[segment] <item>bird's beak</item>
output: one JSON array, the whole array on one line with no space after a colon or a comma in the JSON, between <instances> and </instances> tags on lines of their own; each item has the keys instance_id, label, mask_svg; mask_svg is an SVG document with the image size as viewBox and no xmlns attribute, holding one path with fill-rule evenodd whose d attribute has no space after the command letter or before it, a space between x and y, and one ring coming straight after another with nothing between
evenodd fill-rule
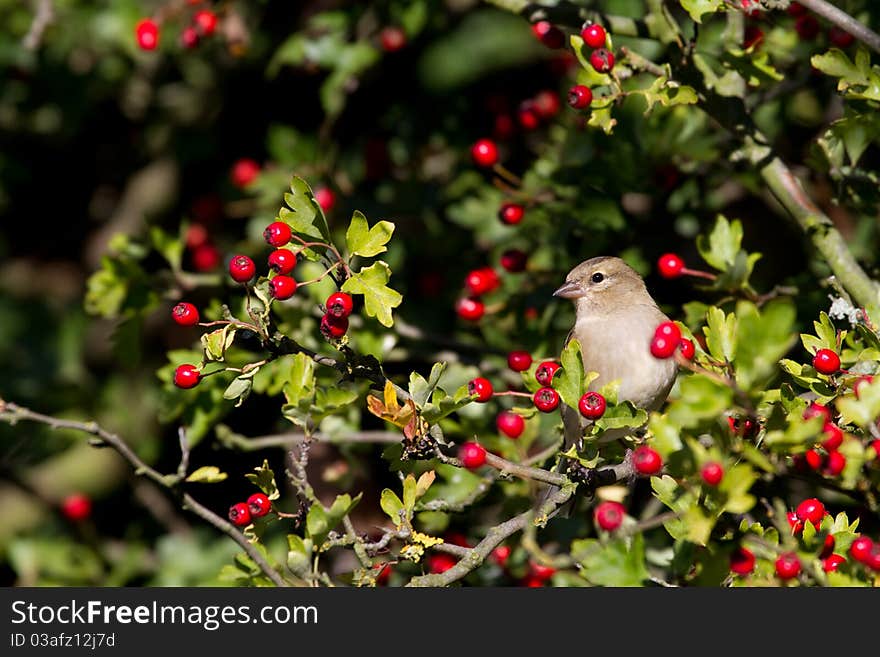
<instances>
[{"instance_id":1,"label":"bird's beak","mask_svg":"<svg viewBox=\"0 0 880 657\"><path fill-rule=\"evenodd\" d=\"M583 296L583 292L580 285L571 281L565 283L554 292L552 296L568 299L574 299Z\"/></svg>"}]
</instances>

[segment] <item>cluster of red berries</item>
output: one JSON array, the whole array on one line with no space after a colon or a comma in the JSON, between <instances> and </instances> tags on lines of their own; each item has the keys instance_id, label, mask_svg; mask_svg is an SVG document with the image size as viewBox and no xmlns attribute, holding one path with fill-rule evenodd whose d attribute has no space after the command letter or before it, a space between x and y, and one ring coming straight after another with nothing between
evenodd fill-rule
<instances>
[{"instance_id":1,"label":"cluster of red berries","mask_svg":"<svg viewBox=\"0 0 880 657\"><path fill-rule=\"evenodd\" d=\"M804 410L803 419L818 417L822 419L823 423L822 433L823 439L820 443L809 449L802 455L795 456L794 462L797 469L810 469L814 471L820 471L829 476L838 476L846 466L846 457L838 451L844 440L844 433L832 420L831 410L827 406L813 402Z\"/></svg>"},{"instance_id":2,"label":"cluster of red berries","mask_svg":"<svg viewBox=\"0 0 880 657\"><path fill-rule=\"evenodd\" d=\"M543 587L556 571L554 568L540 564L530 559L528 570L524 576L519 578L518 585L531 588ZM490 556L491 560L509 574L508 568L508 564L512 551L510 546L503 545L494 548Z\"/></svg>"},{"instance_id":3,"label":"cluster of red berries","mask_svg":"<svg viewBox=\"0 0 880 657\"><path fill-rule=\"evenodd\" d=\"M472 270L466 275L464 283L466 295L456 301L455 308L457 315L462 319L468 321L477 321L485 315L485 304L482 297L493 292L498 289L501 283L501 279L497 271L491 267L486 266ZM519 249L507 249L501 256L500 261L503 269L510 273L519 273L525 269L528 255Z\"/></svg>"},{"instance_id":4,"label":"cluster of red berries","mask_svg":"<svg viewBox=\"0 0 880 657\"><path fill-rule=\"evenodd\" d=\"M328 340L339 340L344 336L348 329L349 322L348 318L351 314L353 310L353 300L349 294L342 292L337 292L330 295L325 303L325 312L321 320L320 327L321 334Z\"/></svg>"},{"instance_id":5,"label":"cluster of red berries","mask_svg":"<svg viewBox=\"0 0 880 657\"><path fill-rule=\"evenodd\" d=\"M692 340L682 337L680 328L673 321L662 322L656 329L650 345L651 354L656 358L661 359L672 357L676 350L680 350L682 357L688 360L692 360L695 354L695 346Z\"/></svg>"},{"instance_id":6,"label":"cluster of red berries","mask_svg":"<svg viewBox=\"0 0 880 657\"><path fill-rule=\"evenodd\" d=\"M189 49L196 47L203 38L209 37L215 33L218 22L218 17L213 11L206 9L201 9L192 14L190 23L183 28L180 34L180 42L183 47ZM148 51L154 50L159 46L160 32L159 23L151 18L143 18L135 25L135 35L138 46L143 50ZM201 0L190 0L190 4L196 5L200 4Z\"/></svg>"},{"instance_id":7,"label":"cluster of red berries","mask_svg":"<svg viewBox=\"0 0 880 657\"><path fill-rule=\"evenodd\" d=\"M260 492L251 495L246 502L240 502L233 505L229 508L228 515L229 520L235 525L241 527L249 525L254 518L259 518L268 514L272 507L271 501L264 493Z\"/></svg>"},{"instance_id":8,"label":"cluster of red berries","mask_svg":"<svg viewBox=\"0 0 880 657\"><path fill-rule=\"evenodd\" d=\"M808 9L798 2L791 2L787 10L788 14L794 18L794 28L801 40L806 41L816 40L822 30L821 26L818 20ZM837 26L832 26L827 30L827 35L831 44L840 48L847 48L855 42L855 36ZM758 26L753 24L746 27L743 40L743 48L749 48L759 45L763 40L765 32ZM749 17L755 19L761 19L764 15L755 5L754 0L741 0L742 7Z\"/></svg>"},{"instance_id":9,"label":"cluster of red berries","mask_svg":"<svg viewBox=\"0 0 880 657\"><path fill-rule=\"evenodd\" d=\"M605 47L607 43L607 34L604 28L600 25L593 23L586 23L581 30L581 36L586 46L593 48L589 58L590 63L596 72L603 74L609 73L613 68L615 64L615 58L613 53Z\"/></svg>"}]
</instances>

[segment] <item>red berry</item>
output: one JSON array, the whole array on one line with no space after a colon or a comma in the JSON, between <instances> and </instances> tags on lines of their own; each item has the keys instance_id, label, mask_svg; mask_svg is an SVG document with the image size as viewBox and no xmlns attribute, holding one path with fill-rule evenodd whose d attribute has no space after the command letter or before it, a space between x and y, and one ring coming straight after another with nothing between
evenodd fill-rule
<instances>
[{"instance_id":1,"label":"red berry","mask_svg":"<svg viewBox=\"0 0 880 657\"><path fill-rule=\"evenodd\" d=\"M525 420L521 415L508 411L503 411L496 417L496 425L499 431L512 439L518 439L522 434L525 427Z\"/></svg>"},{"instance_id":2,"label":"red berry","mask_svg":"<svg viewBox=\"0 0 880 657\"><path fill-rule=\"evenodd\" d=\"M834 551L836 541L833 535L827 534L824 540L823 547L819 555L819 559L824 559L831 555Z\"/></svg>"},{"instance_id":3,"label":"red berry","mask_svg":"<svg viewBox=\"0 0 880 657\"><path fill-rule=\"evenodd\" d=\"M478 296L490 293L499 287L500 283L500 278L493 268L485 267L479 269L473 270L466 275L465 284L471 295Z\"/></svg>"},{"instance_id":4,"label":"red berry","mask_svg":"<svg viewBox=\"0 0 880 657\"><path fill-rule=\"evenodd\" d=\"M261 517L266 515L271 509L271 502L267 496L261 492L252 494L248 499L247 503L251 517Z\"/></svg>"},{"instance_id":5,"label":"red berry","mask_svg":"<svg viewBox=\"0 0 880 657\"><path fill-rule=\"evenodd\" d=\"M801 564L796 554L791 552L787 552L780 555L775 562L775 569L778 576L784 580L788 580L797 577L801 570Z\"/></svg>"},{"instance_id":6,"label":"red berry","mask_svg":"<svg viewBox=\"0 0 880 657\"><path fill-rule=\"evenodd\" d=\"M651 342L650 349L653 356L659 359L664 359L672 356L679 343L661 335L655 335Z\"/></svg>"},{"instance_id":7,"label":"red berry","mask_svg":"<svg viewBox=\"0 0 880 657\"><path fill-rule=\"evenodd\" d=\"M606 501L599 504L594 511L594 519L597 525L602 529L606 531L614 531L621 525L626 514L625 507L620 503L613 501Z\"/></svg>"},{"instance_id":8,"label":"red berry","mask_svg":"<svg viewBox=\"0 0 880 657\"><path fill-rule=\"evenodd\" d=\"M600 48L593 51L590 56L590 63L597 72L602 73L608 73L614 68L615 60L613 53L604 48Z\"/></svg>"},{"instance_id":9,"label":"red berry","mask_svg":"<svg viewBox=\"0 0 880 657\"><path fill-rule=\"evenodd\" d=\"M861 536L855 539L850 546L849 552L853 559L861 563L867 563L871 556L871 553L874 547L873 541L868 537Z\"/></svg>"},{"instance_id":10,"label":"red berry","mask_svg":"<svg viewBox=\"0 0 880 657\"><path fill-rule=\"evenodd\" d=\"M240 527L245 526L251 523L251 515L249 507L247 503L239 502L230 507L228 514L229 520L235 525Z\"/></svg>"},{"instance_id":11,"label":"red berry","mask_svg":"<svg viewBox=\"0 0 880 657\"><path fill-rule=\"evenodd\" d=\"M252 279L256 271L254 262L250 257L243 255L236 255L231 260L229 266L229 272L234 281L241 283L245 283Z\"/></svg>"},{"instance_id":12,"label":"red berry","mask_svg":"<svg viewBox=\"0 0 880 657\"><path fill-rule=\"evenodd\" d=\"M348 330L349 322L347 317L338 318L328 314L322 316L319 330L327 340L338 340L342 338Z\"/></svg>"},{"instance_id":13,"label":"red berry","mask_svg":"<svg viewBox=\"0 0 880 657\"><path fill-rule=\"evenodd\" d=\"M492 551L491 556L492 560L502 568L506 566L508 560L512 550L509 546L498 546Z\"/></svg>"},{"instance_id":14,"label":"red berry","mask_svg":"<svg viewBox=\"0 0 880 657\"><path fill-rule=\"evenodd\" d=\"M255 160L248 158L241 158L234 163L230 173L230 178L233 184L238 187L243 189L256 179L260 171L260 166Z\"/></svg>"},{"instance_id":15,"label":"red berry","mask_svg":"<svg viewBox=\"0 0 880 657\"><path fill-rule=\"evenodd\" d=\"M693 360L695 353L695 346L694 342L689 339L683 337L680 339L679 346L680 352L683 358L687 360Z\"/></svg>"},{"instance_id":16,"label":"red berry","mask_svg":"<svg viewBox=\"0 0 880 657\"><path fill-rule=\"evenodd\" d=\"M845 563L846 558L838 554L832 554L823 560L823 571L827 573L837 571L840 566Z\"/></svg>"},{"instance_id":17,"label":"red berry","mask_svg":"<svg viewBox=\"0 0 880 657\"><path fill-rule=\"evenodd\" d=\"M606 43L606 31L601 25L593 23L594 24L585 25L581 31L581 36L585 44L591 48L602 48Z\"/></svg>"},{"instance_id":18,"label":"red berry","mask_svg":"<svg viewBox=\"0 0 880 657\"><path fill-rule=\"evenodd\" d=\"M835 451L842 445L844 436L843 431L838 427L831 423L824 423L823 432L826 437L822 444L825 449L830 452Z\"/></svg>"},{"instance_id":19,"label":"red berry","mask_svg":"<svg viewBox=\"0 0 880 657\"><path fill-rule=\"evenodd\" d=\"M217 268L221 262L221 255L218 249L212 244L204 244L195 248L192 253L191 258L193 266L196 271L203 272L211 271Z\"/></svg>"},{"instance_id":20,"label":"red berry","mask_svg":"<svg viewBox=\"0 0 880 657\"><path fill-rule=\"evenodd\" d=\"M569 89L568 96L568 104L575 109L583 109L590 106L593 98L592 92L590 88L584 85L574 85Z\"/></svg>"},{"instance_id":21,"label":"red berry","mask_svg":"<svg viewBox=\"0 0 880 657\"><path fill-rule=\"evenodd\" d=\"M808 465L812 470L817 471L821 468L824 460L821 454L813 449L809 449L805 454L805 459Z\"/></svg>"},{"instance_id":22,"label":"red berry","mask_svg":"<svg viewBox=\"0 0 880 657\"><path fill-rule=\"evenodd\" d=\"M326 300L325 305L327 314L335 317L342 318L350 316L353 310L353 302L352 298L349 294L342 292L337 292L330 295Z\"/></svg>"},{"instance_id":23,"label":"red berry","mask_svg":"<svg viewBox=\"0 0 880 657\"><path fill-rule=\"evenodd\" d=\"M139 47L143 50L153 50L158 46L159 38L159 28L156 22L148 18L144 18L137 22L135 29L136 39Z\"/></svg>"},{"instance_id":24,"label":"red berry","mask_svg":"<svg viewBox=\"0 0 880 657\"><path fill-rule=\"evenodd\" d=\"M829 349L819 349L813 359L813 366L819 373L829 375L835 374L840 368L841 363L838 355L833 351Z\"/></svg>"},{"instance_id":25,"label":"red berry","mask_svg":"<svg viewBox=\"0 0 880 657\"><path fill-rule=\"evenodd\" d=\"M528 370L532 363L532 357L527 351L513 351L508 354L507 362L509 367L514 371L520 372Z\"/></svg>"},{"instance_id":26,"label":"red berry","mask_svg":"<svg viewBox=\"0 0 880 657\"><path fill-rule=\"evenodd\" d=\"M204 36L210 36L215 32L217 24L217 17L214 12L207 10L199 10L193 17L194 22Z\"/></svg>"},{"instance_id":27,"label":"red berry","mask_svg":"<svg viewBox=\"0 0 880 657\"><path fill-rule=\"evenodd\" d=\"M175 386L184 389L189 389L195 387L199 382L201 378L200 372L194 365L188 364L182 364L176 368L173 377L173 382Z\"/></svg>"},{"instance_id":28,"label":"red berry","mask_svg":"<svg viewBox=\"0 0 880 657\"><path fill-rule=\"evenodd\" d=\"M733 434L745 437L750 437L754 435L758 424L749 418L742 419L737 417L728 416L727 421L730 429Z\"/></svg>"},{"instance_id":29,"label":"red berry","mask_svg":"<svg viewBox=\"0 0 880 657\"><path fill-rule=\"evenodd\" d=\"M666 253L659 258L657 263L658 271L663 278L672 279L681 276L684 268L684 262L682 258L676 254L672 253Z\"/></svg>"},{"instance_id":30,"label":"red berry","mask_svg":"<svg viewBox=\"0 0 880 657\"><path fill-rule=\"evenodd\" d=\"M803 419L808 420L814 417L821 417L824 423L829 423L831 420L831 411L825 406L816 402L812 402L804 411L802 415Z\"/></svg>"},{"instance_id":31,"label":"red berry","mask_svg":"<svg viewBox=\"0 0 880 657\"><path fill-rule=\"evenodd\" d=\"M807 13L807 9L802 5L798 2L791 2L787 10L788 14L795 17L801 16Z\"/></svg>"},{"instance_id":32,"label":"red berry","mask_svg":"<svg viewBox=\"0 0 880 657\"><path fill-rule=\"evenodd\" d=\"M602 395L596 392L586 392L580 399L578 405L579 411L584 418L595 420L600 418L604 415L606 408L606 400Z\"/></svg>"},{"instance_id":33,"label":"red berry","mask_svg":"<svg viewBox=\"0 0 880 657\"><path fill-rule=\"evenodd\" d=\"M387 26L380 31L380 41L382 49L386 52L391 53L399 51L406 45L407 41L406 33L400 27L394 26Z\"/></svg>"},{"instance_id":34,"label":"red berry","mask_svg":"<svg viewBox=\"0 0 880 657\"><path fill-rule=\"evenodd\" d=\"M476 321L482 318L485 312L485 306L481 300L470 298L461 298L456 303L455 308L456 312L460 318L469 321Z\"/></svg>"},{"instance_id":35,"label":"red berry","mask_svg":"<svg viewBox=\"0 0 880 657\"><path fill-rule=\"evenodd\" d=\"M797 512L791 511L787 513L787 521L791 528L793 535L799 535L803 530L803 522L797 518Z\"/></svg>"},{"instance_id":36,"label":"red berry","mask_svg":"<svg viewBox=\"0 0 880 657\"><path fill-rule=\"evenodd\" d=\"M538 366L535 373L535 377L538 383L545 387L549 387L554 376L561 367L558 363L551 361L545 361Z\"/></svg>"},{"instance_id":37,"label":"red berry","mask_svg":"<svg viewBox=\"0 0 880 657\"><path fill-rule=\"evenodd\" d=\"M561 30L547 21L540 21L532 25L533 34L547 47L553 49L559 49L563 47L565 42L565 35Z\"/></svg>"},{"instance_id":38,"label":"red berry","mask_svg":"<svg viewBox=\"0 0 880 657\"><path fill-rule=\"evenodd\" d=\"M730 569L733 573L744 576L749 574L754 570L755 562L755 556L751 551L742 547L738 547L730 556Z\"/></svg>"},{"instance_id":39,"label":"red berry","mask_svg":"<svg viewBox=\"0 0 880 657\"><path fill-rule=\"evenodd\" d=\"M64 498L60 508L63 515L69 520L73 522L80 522L89 518L92 511L92 504L91 500L87 495L80 493L73 493Z\"/></svg>"},{"instance_id":40,"label":"red berry","mask_svg":"<svg viewBox=\"0 0 880 657\"><path fill-rule=\"evenodd\" d=\"M296 280L289 276L283 275L277 275L270 280L271 293L274 299L285 300L293 296L297 288L297 284Z\"/></svg>"},{"instance_id":41,"label":"red berry","mask_svg":"<svg viewBox=\"0 0 880 657\"><path fill-rule=\"evenodd\" d=\"M471 156L476 165L485 168L492 167L498 162L499 156L497 146L492 140L484 138L475 142L471 148Z\"/></svg>"},{"instance_id":42,"label":"red berry","mask_svg":"<svg viewBox=\"0 0 880 657\"><path fill-rule=\"evenodd\" d=\"M874 460L880 460L880 439L876 439L871 442L869 446L873 448L875 452Z\"/></svg>"},{"instance_id":43,"label":"red berry","mask_svg":"<svg viewBox=\"0 0 880 657\"><path fill-rule=\"evenodd\" d=\"M828 33L829 39L832 44L840 48L846 48L852 45L856 38L848 32L836 26L832 26Z\"/></svg>"},{"instance_id":44,"label":"red berry","mask_svg":"<svg viewBox=\"0 0 880 657\"><path fill-rule=\"evenodd\" d=\"M675 343L676 347L677 347L681 339L681 333L679 328L673 321L666 321L657 326L655 330L655 336L661 336L667 338Z\"/></svg>"},{"instance_id":45,"label":"red berry","mask_svg":"<svg viewBox=\"0 0 880 657\"><path fill-rule=\"evenodd\" d=\"M632 462L637 472L644 475L653 475L659 472L663 466L663 462L659 453L650 447L644 445L635 449L632 454Z\"/></svg>"},{"instance_id":46,"label":"red berry","mask_svg":"<svg viewBox=\"0 0 880 657\"><path fill-rule=\"evenodd\" d=\"M880 571L880 544L874 544L864 564L869 568L874 571Z\"/></svg>"},{"instance_id":47,"label":"red berry","mask_svg":"<svg viewBox=\"0 0 880 657\"><path fill-rule=\"evenodd\" d=\"M517 273L525 270L528 257L526 253L518 249L510 249L505 251L501 254L500 263L505 270L511 273Z\"/></svg>"},{"instance_id":48,"label":"red berry","mask_svg":"<svg viewBox=\"0 0 880 657\"><path fill-rule=\"evenodd\" d=\"M194 223L187 227L185 238L186 247L190 249L194 249L209 242L209 235L206 227L200 223Z\"/></svg>"},{"instance_id":49,"label":"red berry","mask_svg":"<svg viewBox=\"0 0 880 657\"><path fill-rule=\"evenodd\" d=\"M292 236L292 232L290 226L286 223L277 221L268 225L264 231L263 236L265 240L269 245L277 248L286 245L290 240Z\"/></svg>"},{"instance_id":50,"label":"red berry","mask_svg":"<svg viewBox=\"0 0 880 657\"><path fill-rule=\"evenodd\" d=\"M515 125L513 119L507 114L500 114L495 117L493 135L500 140L509 139L513 134L515 130Z\"/></svg>"},{"instance_id":51,"label":"red berry","mask_svg":"<svg viewBox=\"0 0 880 657\"><path fill-rule=\"evenodd\" d=\"M485 464L486 458L486 451L484 447L474 442L469 442L462 445L459 450L459 457L464 467L470 469L475 469L480 467Z\"/></svg>"},{"instance_id":52,"label":"red berry","mask_svg":"<svg viewBox=\"0 0 880 657\"><path fill-rule=\"evenodd\" d=\"M553 411L558 407L560 400L558 392L552 388L548 387L541 387L533 394L533 402L535 406L539 411L547 413Z\"/></svg>"},{"instance_id":53,"label":"red berry","mask_svg":"<svg viewBox=\"0 0 880 657\"><path fill-rule=\"evenodd\" d=\"M720 483L724 475L724 470L721 464L714 462L709 462L704 465L701 470L701 479L708 485L714 487Z\"/></svg>"},{"instance_id":54,"label":"red berry","mask_svg":"<svg viewBox=\"0 0 880 657\"><path fill-rule=\"evenodd\" d=\"M799 36L803 40L812 40L816 38L820 31L820 26L818 20L813 16L809 14L798 17L795 22L795 29Z\"/></svg>"},{"instance_id":55,"label":"red berry","mask_svg":"<svg viewBox=\"0 0 880 657\"><path fill-rule=\"evenodd\" d=\"M445 572L456 565L457 563L456 559L451 555L443 553L429 555L426 561L429 571L434 574L440 574Z\"/></svg>"},{"instance_id":56,"label":"red berry","mask_svg":"<svg viewBox=\"0 0 880 657\"><path fill-rule=\"evenodd\" d=\"M544 579L530 575L520 580L520 585L529 588L541 588L545 586L546 583Z\"/></svg>"},{"instance_id":57,"label":"red berry","mask_svg":"<svg viewBox=\"0 0 880 657\"><path fill-rule=\"evenodd\" d=\"M314 199L325 213L329 212L335 206L336 200L335 194L329 188L321 187L314 190Z\"/></svg>"},{"instance_id":58,"label":"red berry","mask_svg":"<svg viewBox=\"0 0 880 657\"><path fill-rule=\"evenodd\" d=\"M172 317L177 324L183 326L193 326L199 322L199 313L197 309L193 304L186 302L181 302L174 306L172 310Z\"/></svg>"},{"instance_id":59,"label":"red berry","mask_svg":"<svg viewBox=\"0 0 880 657\"><path fill-rule=\"evenodd\" d=\"M502 204L499 210L499 219L504 223L510 225L518 224L524 217L525 208L520 204L506 202Z\"/></svg>"},{"instance_id":60,"label":"red berry","mask_svg":"<svg viewBox=\"0 0 880 657\"><path fill-rule=\"evenodd\" d=\"M377 575L375 580L377 586L386 586L390 578L392 571L391 565L387 563L383 564L380 564L374 567L374 569L381 569Z\"/></svg>"},{"instance_id":61,"label":"red berry","mask_svg":"<svg viewBox=\"0 0 880 657\"><path fill-rule=\"evenodd\" d=\"M838 451L831 451L828 455L823 472L830 476L837 476L843 471L846 465L846 457Z\"/></svg>"},{"instance_id":62,"label":"red berry","mask_svg":"<svg viewBox=\"0 0 880 657\"><path fill-rule=\"evenodd\" d=\"M818 529L819 526L826 513L824 505L821 501L816 498L810 498L801 502L796 509L796 514L798 519L805 522L809 521Z\"/></svg>"},{"instance_id":63,"label":"red berry","mask_svg":"<svg viewBox=\"0 0 880 657\"><path fill-rule=\"evenodd\" d=\"M293 271L297 262L296 256L292 251L282 248L274 251L269 255L268 260L269 268L279 274L288 274Z\"/></svg>"},{"instance_id":64,"label":"red berry","mask_svg":"<svg viewBox=\"0 0 880 657\"><path fill-rule=\"evenodd\" d=\"M475 397L474 401L481 403L486 403L492 398L494 391L492 384L487 378L479 377L472 380L468 383L468 394Z\"/></svg>"},{"instance_id":65,"label":"red berry","mask_svg":"<svg viewBox=\"0 0 880 657\"><path fill-rule=\"evenodd\" d=\"M555 573L556 569L552 567L544 565L534 561L530 561L529 566L529 571L530 575L540 580L545 582L551 578Z\"/></svg>"},{"instance_id":66,"label":"red berry","mask_svg":"<svg viewBox=\"0 0 880 657\"><path fill-rule=\"evenodd\" d=\"M744 32L743 44L743 48L747 49L757 45L763 41L764 33L759 27L751 25L753 26L747 26Z\"/></svg>"},{"instance_id":67,"label":"red berry","mask_svg":"<svg viewBox=\"0 0 880 657\"><path fill-rule=\"evenodd\" d=\"M545 90L538 93L533 100L533 107L538 114L543 119L549 119L558 114L561 106L558 93L551 90Z\"/></svg>"},{"instance_id":68,"label":"red berry","mask_svg":"<svg viewBox=\"0 0 880 657\"><path fill-rule=\"evenodd\" d=\"M524 101L519 107L517 111L517 119L521 127L525 130L530 131L536 129L540 124L540 115L532 101Z\"/></svg>"},{"instance_id":69,"label":"red berry","mask_svg":"<svg viewBox=\"0 0 880 657\"><path fill-rule=\"evenodd\" d=\"M183 47L188 49L192 49L198 45L200 38L197 30L191 26L187 26L182 30L180 39Z\"/></svg>"}]
</instances>

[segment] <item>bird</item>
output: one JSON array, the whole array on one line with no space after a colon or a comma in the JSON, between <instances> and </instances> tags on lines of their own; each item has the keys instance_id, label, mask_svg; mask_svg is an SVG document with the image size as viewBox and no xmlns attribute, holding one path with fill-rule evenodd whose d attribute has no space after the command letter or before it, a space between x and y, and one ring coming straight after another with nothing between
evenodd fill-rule
<instances>
[{"instance_id":1,"label":"bird","mask_svg":"<svg viewBox=\"0 0 880 657\"><path fill-rule=\"evenodd\" d=\"M674 359L658 359L651 354L650 345L658 325L670 321L651 296L641 276L621 259L613 256L598 256L580 263L568 273L563 284L552 295L571 300L575 307L575 323L564 342L577 339L580 344L585 372L596 372L599 376L588 385L588 391L597 391L608 382L619 381L618 402L627 400L648 412L658 410L667 398L676 378L678 367ZM575 409L563 406L562 412L566 449L581 440L586 422ZM636 428L607 430L599 439L606 442L634 433Z\"/></svg>"}]
</instances>

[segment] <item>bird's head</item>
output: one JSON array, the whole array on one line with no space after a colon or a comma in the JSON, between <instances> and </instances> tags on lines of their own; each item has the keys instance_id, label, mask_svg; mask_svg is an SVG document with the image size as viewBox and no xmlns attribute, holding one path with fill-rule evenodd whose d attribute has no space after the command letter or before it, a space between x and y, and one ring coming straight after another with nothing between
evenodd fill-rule
<instances>
[{"instance_id":1,"label":"bird's head","mask_svg":"<svg viewBox=\"0 0 880 657\"><path fill-rule=\"evenodd\" d=\"M554 292L554 296L573 300L578 307L593 311L604 310L608 312L636 303L653 303L641 276L620 258L608 256L601 256L584 261L569 272L563 285Z\"/></svg>"}]
</instances>

